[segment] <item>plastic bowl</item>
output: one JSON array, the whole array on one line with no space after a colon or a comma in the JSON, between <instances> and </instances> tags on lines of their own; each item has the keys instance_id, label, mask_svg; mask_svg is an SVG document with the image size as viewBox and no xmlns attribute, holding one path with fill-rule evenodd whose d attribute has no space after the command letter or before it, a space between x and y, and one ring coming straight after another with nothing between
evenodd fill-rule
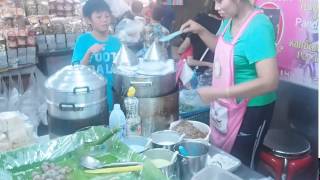
<instances>
[{"instance_id":1,"label":"plastic bowl","mask_svg":"<svg viewBox=\"0 0 320 180\"><path fill-rule=\"evenodd\" d=\"M181 121L185 121L189 122L196 128L207 135L206 136L205 138L198 138L194 139L190 138L185 138L183 139L190 140L203 140L207 142L209 142L209 138L210 138L211 131L210 127L206 124L201 122L196 121L184 120L177 120L179 121L175 121L170 124L170 128L168 129L173 130L174 127L178 125Z\"/></svg>"},{"instance_id":2,"label":"plastic bowl","mask_svg":"<svg viewBox=\"0 0 320 180\"><path fill-rule=\"evenodd\" d=\"M127 145L132 150L137 153L140 153L145 151L150 148L151 148L151 139L146 137L140 136L128 136L123 139L123 143Z\"/></svg>"},{"instance_id":3,"label":"plastic bowl","mask_svg":"<svg viewBox=\"0 0 320 180\"><path fill-rule=\"evenodd\" d=\"M207 167L203 169L194 175L191 180L207 180L209 176L210 178L208 179L213 180L243 180L243 179L233 174L232 173L220 168L216 166L207 166Z\"/></svg>"}]
</instances>

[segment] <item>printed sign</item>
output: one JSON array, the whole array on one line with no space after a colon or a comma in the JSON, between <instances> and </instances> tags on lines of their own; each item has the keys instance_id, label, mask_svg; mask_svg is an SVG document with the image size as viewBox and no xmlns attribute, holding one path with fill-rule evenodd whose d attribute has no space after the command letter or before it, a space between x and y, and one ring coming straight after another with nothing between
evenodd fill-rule
<instances>
[{"instance_id":1,"label":"printed sign","mask_svg":"<svg viewBox=\"0 0 320 180\"><path fill-rule=\"evenodd\" d=\"M281 79L297 84L316 89L318 88L318 78L319 74L318 69L318 59L319 55L318 50L318 12L319 8L318 4L318 0L256 0L255 2L257 6L264 9L265 14L269 16L274 25L277 36L277 51L278 53L277 58L280 71Z\"/></svg>"}]
</instances>

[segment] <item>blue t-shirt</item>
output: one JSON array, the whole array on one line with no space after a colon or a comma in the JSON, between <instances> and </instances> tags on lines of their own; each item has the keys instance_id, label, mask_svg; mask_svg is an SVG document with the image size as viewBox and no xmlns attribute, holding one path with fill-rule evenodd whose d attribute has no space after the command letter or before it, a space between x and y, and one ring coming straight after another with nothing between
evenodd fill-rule
<instances>
[{"instance_id":1,"label":"blue t-shirt","mask_svg":"<svg viewBox=\"0 0 320 180\"><path fill-rule=\"evenodd\" d=\"M92 55L89 61L89 65L93 67L96 71L105 77L107 81L107 95L109 111L111 111L113 107L112 92L112 66L114 58L116 54L119 50L121 46L121 43L119 39L113 36L109 35L106 41L100 41L96 40L94 36L90 33L87 33L80 35L77 39L73 54L72 61L72 63L79 64L82 60L88 49L92 46L96 44L105 44L105 48L100 52Z\"/></svg>"}]
</instances>

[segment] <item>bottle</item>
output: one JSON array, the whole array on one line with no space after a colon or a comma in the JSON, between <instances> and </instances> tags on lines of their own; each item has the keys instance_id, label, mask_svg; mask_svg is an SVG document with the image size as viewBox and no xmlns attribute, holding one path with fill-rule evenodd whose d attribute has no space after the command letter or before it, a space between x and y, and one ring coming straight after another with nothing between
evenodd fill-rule
<instances>
[{"instance_id":1,"label":"bottle","mask_svg":"<svg viewBox=\"0 0 320 180\"><path fill-rule=\"evenodd\" d=\"M114 104L114 107L112 111L111 112L109 119L109 126L112 130L114 128L118 128L122 129L117 133L117 135L119 139L123 139L126 135L126 119L124 114L122 110L121 109L119 104Z\"/></svg>"},{"instance_id":2,"label":"bottle","mask_svg":"<svg viewBox=\"0 0 320 180\"><path fill-rule=\"evenodd\" d=\"M136 91L134 87L130 87L128 91L127 96L124 101L125 106L126 110L127 124L126 128L127 132L127 135L141 135L141 119L139 115L139 111L138 108L139 102L138 98L135 97L135 93Z\"/></svg>"}]
</instances>

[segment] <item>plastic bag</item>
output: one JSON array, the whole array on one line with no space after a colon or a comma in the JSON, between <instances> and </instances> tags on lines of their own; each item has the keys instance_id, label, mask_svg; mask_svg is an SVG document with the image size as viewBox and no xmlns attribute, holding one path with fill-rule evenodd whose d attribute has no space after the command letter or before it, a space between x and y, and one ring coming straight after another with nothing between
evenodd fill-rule
<instances>
[{"instance_id":1,"label":"plastic bag","mask_svg":"<svg viewBox=\"0 0 320 180\"><path fill-rule=\"evenodd\" d=\"M186 60L181 60L178 62L178 66L177 68L178 70L176 79L178 80L179 78L181 81L183 86L188 89L193 89L197 88L198 81L197 77L196 72L192 70L188 64L187 65Z\"/></svg>"},{"instance_id":2,"label":"plastic bag","mask_svg":"<svg viewBox=\"0 0 320 180\"><path fill-rule=\"evenodd\" d=\"M21 97L20 108L19 108L22 113L26 114L29 118L31 123L34 127L38 127L40 121L37 114L38 114L38 108L40 105L38 97L36 80L34 74L31 74L29 78L29 85L28 87Z\"/></svg>"},{"instance_id":3,"label":"plastic bag","mask_svg":"<svg viewBox=\"0 0 320 180\"><path fill-rule=\"evenodd\" d=\"M190 90L184 89L180 91L179 96L180 110L183 112L191 111L195 109L206 107L209 105L205 103L204 103L201 98L197 91L192 89Z\"/></svg>"},{"instance_id":4,"label":"plastic bag","mask_svg":"<svg viewBox=\"0 0 320 180\"><path fill-rule=\"evenodd\" d=\"M1 76L0 81L0 112L6 111L8 107L8 89L6 84L3 78Z\"/></svg>"},{"instance_id":5,"label":"plastic bag","mask_svg":"<svg viewBox=\"0 0 320 180\"><path fill-rule=\"evenodd\" d=\"M115 29L115 32L118 37L122 42L131 43L136 43L141 41L141 34L143 31L144 26L145 24L141 21L137 20L133 20L125 18L118 23Z\"/></svg>"},{"instance_id":6,"label":"plastic bag","mask_svg":"<svg viewBox=\"0 0 320 180\"><path fill-rule=\"evenodd\" d=\"M11 111L15 111L19 109L19 103L21 94L19 92L19 88L21 92L22 90L21 85L22 87L21 77L22 76L18 75L18 85L12 78L12 76L9 77L9 88L8 105L8 110Z\"/></svg>"},{"instance_id":7,"label":"plastic bag","mask_svg":"<svg viewBox=\"0 0 320 180\"><path fill-rule=\"evenodd\" d=\"M106 0L106 3L109 5L112 15L117 18L121 16L125 13L131 10L130 9L130 8L128 4L123 0Z\"/></svg>"},{"instance_id":8,"label":"plastic bag","mask_svg":"<svg viewBox=\"0 0 320 180\"><path fill-rule=\"evenodd\" d=\"M2 137L0 140L0 152L5 151L11 150L16 148L35 143L37 137L36 133L35 128L30 121L28 117L24 114L18 111L7 111L9 112L4 112L0 113L0 136Z\"/></svg>"},{"instance_id":9,"label":"plastic bag","mask_svg":"<svg viewBox=\"0 0 320 180\"><path fill-rule=\"evenodd\" d=\"M41 104L38 109L37 115L39 119L39 121L40 121L45 125L47 126L48 125L47 116L47 106L46 102L45 102L41 103Z\"/></svg>"},{"instance_id":10,"label":"plastic bag","mask_svg":"<svg viewBox=\"0 0 320 180\"><path fill-rule=\"evenodd\" d=\"M198 87L209 86L213 85L212 84L212 71L213 73L212 69L208 69L206 70L201 74L198 76Z\"/></svg>"},{"instance_id":11,"label":"plastic bag","mask_svg":"<svg viewBox=\"0 0 320 180\"><path fill-rule=\"evenodd\" d=\"M44 125L48 125L47 118L47 107L45 91L46 91L44 86L46 78L41 72L39 72L35 74L34 78L35 78L37 92L38 102L39 100L39 105L37 113L37 115L39 119Z\"/></svg>"}]
</instances>

